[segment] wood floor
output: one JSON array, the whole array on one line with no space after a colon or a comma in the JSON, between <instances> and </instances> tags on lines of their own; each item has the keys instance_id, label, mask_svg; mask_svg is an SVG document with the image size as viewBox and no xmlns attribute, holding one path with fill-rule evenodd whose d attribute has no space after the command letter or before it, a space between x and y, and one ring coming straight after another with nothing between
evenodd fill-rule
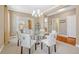
<instances>
[{"instance_id":1,"label":"wood floor","mask_svg":"<svg viewBox=\"0 0 79 59\"><path fill-rule=\"evenodd\" d=\"M51 54L74 54L79 54L79 48L76 47L72 45L64 43L65 42L57 41L57 49L56 53L54 51L53 47L51 47ZM21 47L17 46L18 45L14 43L10 43L6 46L5 46L1 53L2 54L20 54L21 49L19 48ZM43 49L41 51L41 45L39 45L38 44L37 49L35 52L34 47L30 49L32 50L31 53L32 54L48 54L48 48L44 45L43 44ZM24 48L23 54L28 54L28 52L29 54L28 49Z\"/></svg>"}]
</instances>

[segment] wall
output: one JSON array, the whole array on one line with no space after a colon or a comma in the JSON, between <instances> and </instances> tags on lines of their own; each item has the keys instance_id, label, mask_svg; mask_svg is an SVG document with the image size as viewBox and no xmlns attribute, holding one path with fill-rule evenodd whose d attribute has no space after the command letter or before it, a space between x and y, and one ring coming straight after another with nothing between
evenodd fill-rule
<instances>
[{"instance_id":1,"label":"wall","mask_svg":"<svg viewBox=\"0 0 79 59\"><path fill-rule=\"evenodd\" d=\"M76 24L76 33L77 37L76 42L78 46L79 44L79 6L77 6L76 9L76 19L77 17Z\"/></svg>"},{"instance_id":2,"label":"wall","mask_svg":"<svg viewBox=\"0 0 79 59\"><path fill-rule=\"evenodd\" d=\"M7 6L4 6L4 41L5 45L7 45L9 40L9 25L11 25L7 22L9 21L8 16L8 10Z\"/></svg>"},{"instance_id":3,"label":"wall","mask_svg":"<svg viewBox=\"0 0 79 59\"><path fill-rule=\"evenodd\" d=\"M18 25L21 21L22 22L26 23L26 27L28 27L28 20L31 20L33 22L33 20L30 14L22 13L21 12L9 11L10 13L10 33L11 35L15 35L17 30L18 30ZM31 24L34 25L33 23ZM34 28L33 26L32 28Z\"/></svg>"},{"instance_id":4,"label":"wall","mask_svg":"<svg viewBox=\"0 0 79 59\"><path fill-rule=\"evenodd\" d=\"M67 16L67 35L70 37L76 38L76 15L71 15L73 16Z\"/></svg>"},{"instance_id":5,"label":"wall","mask_svg":"<svg viewBox=\"0 0 79 59\"><path fill-rule=\"evenodd\" d=\"M4 6L0 5L0 50L4 44Z\"/></svg>"},{"instance_id":6,"label":"wall","mask_svg":"<svg viewBox=\"0 0 79 59\"><path fill-rule=\"evenodd\" d=\"M74 8L73 10L69 10L69 11L61 12L61 13L55 15L49 16L51 18L52 22L55 22L57 19L59 19L59 29L57 28L55 30L59 31L59 34L65 34L66 35L67 34L67 23L66 23L66 18L67 16L76 14L76 12ZM61 23L60 20L64 20L64 23ZM54 25L54 26L56 26L56 23L53 23L52 26ZM53 28L54 29L54 28ZM57 29L58 29L58 30Z\"/></svg>"},{"instance_id":7,"label":"wall","mask_svg":"<svg viewBox=\"0 0 79 59\"><path fill-rule=\"evenodd\" d=\"M42 16L39 18L40 28L44 28L44 16Z\"/></svg>"},{"instance_id":8,"label":"wall","mask_svg":"<svg viewBox=\"0 0 79 59\"><path fill-rule=\"evenodd\" d=\"M48 17L48 32L50 32L51 34L52 28L52 22L51 17Z\"/></svg>"}]
</instances>

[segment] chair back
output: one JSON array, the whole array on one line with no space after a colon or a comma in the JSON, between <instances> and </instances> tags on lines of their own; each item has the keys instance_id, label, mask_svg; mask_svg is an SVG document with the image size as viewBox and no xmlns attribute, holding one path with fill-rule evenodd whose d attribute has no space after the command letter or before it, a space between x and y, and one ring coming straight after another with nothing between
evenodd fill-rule
<instances>
[{"instance_id":1,"label":"chair back","mask_svg":"<svg viewBox=\"0 0 79 59\"><path fill-rule=\"evenodd\" d=\"M31 43L31 38L29 34L21 34L21 46L26 47L30 47Z\"/></svg>"},{"instance_id":2,"label":"chair back","mask_svg":"<svg viewBox=\"0 0 79 59\"><path fill-rule=\"evenodd\" d=\"M56 31L52 31L51 36L51 41L54 43L52 44L56 44L56 41L57 35Z\"/></svg>"},{"instance_id":3,"label":"chair back","mask_svg":"<svg viewBox=\"0 0 79 59\"><path fill-rule=\"evenodd\" d=\"M21 32L19 31L16 32L18 40L22 39L21 38Z\"/></svg>"},{"instance_id":4,"label":"chair back","mask_svg":"<svg viewBox=\"0 0 79 59\"><path fill-rule=\"evenodd\" d=\"M44 29L40 29L40 36L44 36L45 34L45 33Z\"/></svg>"},{"instance_id":5,"label":"chair back","mask_svg":"<svg viewBox=\"0 0 79 59\"><path fill-rule=\"evenodd\" d=\"M51 35L50 33L47 37L48 40L51 40Z\"/></svg>"},{"instance_id":6,"label":"chair back","mask_svg":"<svg viewBox=\"0 0 79 59\"><path fill-rule=\"evenodd\" d=\"M52 33L50 34L52 34L54 39L58 38L57 37L57 35L56 31L52 31Z\"/></svg>"},{"instance_id":7,"label":"chair back","mask_svg":"<svg viewBox=\"0 0 79 59\"><path fill-rule=\"evenodd\" d=\"M52 41L52 44L56 44L56 41L57 35L56 31L52 31L52 34L51 32L47 38L51 43Z\"/></svg>"}]
</instances>

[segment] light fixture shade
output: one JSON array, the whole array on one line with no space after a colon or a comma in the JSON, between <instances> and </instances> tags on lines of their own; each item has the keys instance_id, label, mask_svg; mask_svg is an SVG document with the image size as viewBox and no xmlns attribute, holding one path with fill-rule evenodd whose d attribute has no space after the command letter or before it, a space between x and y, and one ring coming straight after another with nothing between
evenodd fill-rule
<instances>
[{"instance_id":1,"label":"light fixture shade","mask_svg":"<svg viewBox=\"0 0 79 59\"><path fill-rule=\"evenodd\" d=\"M37 9L37 13L39 16L40 12L40 9Z\"/></svg>"},{"instance_id":2,"label":"light fixture shade","mask_svg":"<svg viewBox=\"0 0 79 59\"><path fill-rule=\"evenodd\" d=\"M35 10L33 10L32 15L32 16L36 13Z\"/></svg>"},{"instance_id":3,"label":"light fixture shade","mask_svg":"<svg viewBox=\"0 0 79 59\"><path fill-rule=\"evenodd\" d=\"M39 17L43 15L43 13L41 13L40 9L35 10L37 11L33 10L32 15L32 16L37 17Z\"/></svg>"}]
</instances>

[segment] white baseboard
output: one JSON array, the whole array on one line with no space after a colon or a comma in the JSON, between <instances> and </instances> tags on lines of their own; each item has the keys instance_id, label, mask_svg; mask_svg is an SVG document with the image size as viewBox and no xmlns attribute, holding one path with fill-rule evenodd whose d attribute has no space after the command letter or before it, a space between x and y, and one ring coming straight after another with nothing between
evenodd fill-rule
<instances>
[{"instance_id":1,"label":"white baseboard","mask_svg":"<svg viewBox=\"0 0 79 59\"><path fill-rule=\"evenodd\" d=\"M4 46L3 44L0 49L0 54L2 50L3 50Z\"/></svg>"}]
</instances>

